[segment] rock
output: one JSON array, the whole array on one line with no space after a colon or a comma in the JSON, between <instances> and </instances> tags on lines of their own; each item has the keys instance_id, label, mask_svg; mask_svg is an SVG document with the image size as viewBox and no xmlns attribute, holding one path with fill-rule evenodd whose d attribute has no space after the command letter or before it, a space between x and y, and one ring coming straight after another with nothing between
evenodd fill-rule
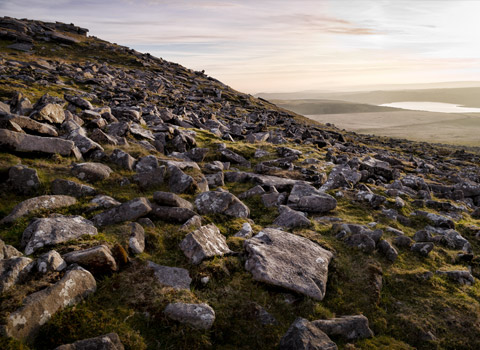
<instances>
[{"instance_id":1,"label":"rock","mask_svg":"<svg viewBox=\"0 0 480 350\"><path fill-rule=\"evenodd\" d=\"M74 305L89 295L96 291L96 283L94 277L87 271L80 267L76 267L65 274L62 279L53 285L30 295L23 301L23 306L19 309L9 314L3 327L4 335L31 342L41 326L47 322L56 312L68 306Z\"/></svg>"},{"instance_id":2,"label":"rock","mask_svg":"<svg viewBox=\"0 0 480 350\"><path fill-rule=\"evenodd\" d=\"M54 217L35 219L30 223L23 233L21 241L21 245L27 255L31 254L36 250L46 246L50 246L71 240L79 238L84 235L97 235L97 230L92 224L92 222L80 216L63 216L59 215Z\"/></svg>"},{"instance_id":3,"label":"rock","mask_svg":"<svg viewBox=\"0 0 480 350\"><path fill-rule=\"evenodd\" d=\"M219 173L205 175L206 178L209 186L214 187L218 187L223 186L225 185L224 180L224 176L223 172L219 172Z\"/></svg>"},{"instance_id":4,"label":"rock","mask_svg":"<svg viewBox=\"0 0 480 350\"><path fill-rule=\"evenodd\" d=\"M308 296L321 301L325 297L326 284L328 276L328 266L333 254L308 239L275 229L268 228L263 230L252 238L245 241L245 247L248 257L245 266L246 270L251 272L255 280L285 288Z\"/></svg>"},{"instance_id":5,"label":"rock","mask_svg":"<svg viewBox=\"0 0 480 350\"><path fill-rule=\"evenodd\" d=\"M370 176L377 175L375 176L380 176L384 178L388 181L392 180L398 177L398 171L390 166L390 164L386 162L368 156L360 162L360 170L364 170L368 171Z\"/></svg>"},{"instance_id":6,"label":"rock","mask_svg":"<svg viewBox=\"0 0 480 350\"><path fill-rule=\"evenodd\" d=\"M80 152L73 141L52 137L43 137L24 134L3 129L0 129L0 149L7 151L24 152L36 152L50 154L59 154L63 156L73 156L78 159L82 157Z\"/></svg>"},{"instance_id":7,"label":"rock","mask_svg":"<svg viewBox=\"0 0 480 350\"><path fill-rule=\"evenodd\" d=\"M164 311L165 315L170 318L179 322L185 324L192 326L193 328L205 330L211 328L214 322L215 318L215 313L213 309L208 305L204 303L200 304L172 303L167 305Z\"/></svg>"},{"instance_id":8,"label":"rock","mask_svg":"<svg viewBox=\"0 0 480 350\"><path fill-rule=\"evenodd\" d=\"M82 163L76 164L71 168L71 173L79 179L84 180L90 182L95 182L103 180L109 177L112 172L111 168L101 163L87 162L89 163Z\"/></svg>"},{"instance_id":9,"label":"rock","mask_svg":"<svg viewBox=\"0 0 480 350\"><path fill-rule=\"evenodd\" d=\"M409 248L412 246L413 242L413 241L410 237L406 236L396 236L393 241L396 246L399 247L405 248Z\"/></svg>"},{"instance_id":10,"label":"rock","mask_svg":"<svg viewBox=\"0 0 480 350\"><path fill-rule=\"evenodd\" d=\"M38 272L44 274L48 272L54 271L58 272L63 270L68 266L64 260L58 252L54 250L50 250L50 251L40 256L36 261L36 268Z\"/></svg>"},{"instance_id":11,"label":"rock","mask_svg":"<svg viewBox=\"0 0 480 350\"><path fill-rule=\"evenodd\" d=\"M21 257L23 254L17 250L17 249L10 245L6 245L0 238L0 260L5 259L9 259L15 257Z\"/></svg>"},{"instance_id":12,"label":"rock","mask_svg":"<svg viewBox=\"0 0 480 350\"><path fill-rule=\"evenodd\" d=\"M197 215L195 212L187 208L172 207L153 205L152 208L151 215L158 219L168 222L171 222L183 224L189 220Z\"/></svg>"},{"instance_id":13,"label":"rock","mask_svg":"<svg viewBox=\"0 0 480 350\"><path fill-rule=\"evenodd\" d=\"M112 154L111 153L110 159L113 163L122 168L128 170L133 171L134 167L135 167L136 159L120 149L115 149Z\"/></svg>"},{"instance_id":14,"label":"rock","mask_svg":"<svg viewBox=\"0 0 480 350\"><path fill-rule=\"evenodd\" d=\"M416 243L411 246L411 251L419 254L425 257L433 250L434 246L434 244L430 242L424 242L426 243L421 242L423 243Z\"/></svg>"},{"instance_id":15,"label":"rock","mask_svg":"<svg viewBox=\"0 0 480 350\"><path fill-rule=\"evenodd\" d=\"M65 195L72 196L78 198L88 196L94 196L96 193L96 189L92 187L72 181L68 180L60 179L55 179L51 184L51 190L54 195Z\"/></svg>"},{"instance_id":16,"label":"rock","mask_svg":"<svg viewBox=\"0 0 480 350\"><path fill-rule=\"evenodd\" d=\"M28 117L20 116L15 116L9 120L20 126L26 133L39 136L44 136L57 137L58 135L57 129L54 126L38 122Z\"/></svg>"},{"instance_id":17,"label":"rock","mask_svg":"<svg viewBox=\"0 0 480 350\"><path fill-rule=\"evenodd\" d=\"M195 180L191 176L186 174L179 168L175 166L168 166L169 178L169 187L172 192L179 193L194 193L197 187Z\"/></svg>"},{"instance_id":18,"label":"rock","mask_svg":"<svg viewBox=\"0 0 480 350\"><path fill-rule=\"evenodd\" d=\"M180 244L180 248L189 259L192 264L200 264L204 259L216 256L222 256L231 252L226 242L225 236L223 236L215 225L211 224L210 225L204 226L190 233L184 238Z\"/></svg>"},{"instance_id":19,"label":"rock","mask_svg":"<svg viewBox=\"0 0 480 350\"><path fill-rule=\"evenodd\" d=\"M120 204L122 203L109 196L103 195L98 195L89 202L95 205L92 208L92 210L104 209L108 209L122 205Z\"/></svg>"},{"instance_id":20,"label":"rock","mask_svg":"<svg viewBox=\"0 0 480 350\"><path fill-rule=\"evenodd\" d=\"M439 270L435 272L440 275L445 275L450 279L455 282L461 285L467 285L471 286L475 283L475 279L469 271L441 271Z\"/></svg>"},{"instance_id":21,"label":"rock","mask_svg":"<svg viewBox=\"0 0 480 350\"><path fill-rule=\"evenodd\" d=\"M312 186L304 184L297 184L293 186L293 187L288 199L287 205L293 209L310 213L325 213L332 210L336 208L337 202L334 197L327 194L321 192L317 190Z\"/></svg>"},{"instance_id":22,"label":"rock","mask_svg":"<svg viewBox=\"0 0 480 350\"><path fill-rule=\"evenodd\" d=\"M434 226L446 229L454 229L455 225L453 221L449 218L444 216L432 213L431 213L418 210L413 214L419 216L424 217L431 221Z\"/></svg>"},{"instance_id":23,"label":"rock","mask_svg":"<svg viewBox=\"0 0 480 350\"><path fill-rule=\"evenodd\" d=\"M65 94L64 97L65 100L69 102L83 110L92 110L94 109L92 105L88 100L84 99L79 96Z\"/></svg>"},{"instance_id":24,"label":"rock","mask_svg":"<svg viewBox=\"0 0 480 350\"><path fill-rule=\"evenodd\" d=\"M64 122L65 118L65 113L61 105L52 103L48 103L38 110L33 113L30 117L38 121L45 121L52 124L60 124Z\"/></svg>"},{"instance_id":25,"label":"rock","mask_svg":"<svg viewBox=\"0 0 480 350\"><path fill-rule=\"evenodd\" d=\"M238 164L246 167L250 167L250 162L249 162L242 156L230 150L226 149L221 149L220 152L223 161L225 161L230 162L234 164Z\"/></svg>"},{"instance_id":26,"label":"rock","mask_svg":"<svg viewBox=\"0 0 480 350\"><path fill-rule=\"evenodd\" d=\"M8 176L9 176L8 181L9 186L18 194L31 194L35 192L40 187L41 183L36 170L35 169L31 169L24 165L17 165L13 166L9 169Z\"/></svg>"},{"instance_id":27,"label":"rock","mask_svg":"<svg viewBox=\"0 0 480 350\"><path fill-rule=\"evenodd\" d=\"M286 206L280 206L279 209L280 214L273 223L273 225L285 228L293 228L306 227L311 226L311 223L304 213L297 211L293 210Z\"/></svg>"},{"instance_id":28,"label":"rock","mask_svg":"<svg viewBox=\"0 0 480 350\"><path fill-rule=\"evenodd\" d=\"M325 320L316 320L311 323L319 328L329 336L334 337L340 337L345 340L351 341L375 336L369 327L368 319L362 315L357 315L353 316L343 316L343 317Z\"/></svg>"},{"instance_id":29,"label":"rock","mask_svg":"<svg viewBox=\"0 0 480 350\"><path fill-rule=\"evenodd\" d=\"M398 253L396 250L388 241L384 240L380 240L377 246L378 250L391 262L395 261L398 255Z\"/></svg>"},{"instance_id":30,"label":"rock","mask_svg":"<svg viewBox=\"0 0 480 350\"><path fill-rule=\"evenodd\" d=\"M234 237L249 238L252 236L253 232L251 225L247 222L243 224L241 230L236 233L235 233Z\"/></svg>"},{"instance_id":31,"label":"rock","mask_svg":"<svg viewBox=\"0 0 480 350\"><path fill-rule=\"evenodd\" d=\"M131 233L129 239L129 247L130 251L134 254L140 254L144 251L145 247L145 232L143 228L140 224L136 223L131 223L130 228L131 226Z\"/></svg>"},{"instance_id":32,"label":"rock","mask_svg":"<svg viewBox=\"0 0 480 350\"><path fill-rule=\"evenodd\" d=\"M156 264L148 260L147 264L148 268L154 271L154 274L160 284L179 290L186 289L190 289L190 284L192 280L189 275L188 270L182 268L163 266Z\"/></svg>"},{"instance_id":33,"label":"rock","mask_svg":"<svg viewBox=\"0 0 480 350\"><path fill-rule=\"evenodd\" d=\"M193 204L177 195L173 193L167 192L158 191L153 193L153 200L158 204L162 206L166 206L184 208L188 209L193 210Z\"/></svg>"},{"instance_id":34,"label":"rock","mask_svg":"<svg viewBox=\"0 0 480 350\"><path fill-rule=\"evenodd\" d=\"M361 250L366 253L369 254L373 253L375 249L375 241L365 233L360 233L358 234L354 234L346 238L344 242L349 246L354 247Z\"/></svg>"},{"instance_id":35,"label":"rock","mask_svg":"<svg viewBox=\"0 0 480 350\"><path fill-rule=\"evenodd\" d=\"M274 316L268 312L265 308L255 303L254 302L253 306L255 318L259 321L260 324L265 326L268 325L274 325L278 324L278 322Z\"/></svg>"},{"instance_id":36,"label":"rock","mask_svg":"<svg viewBox=\"0 0 480 350\"><path fill-rule=\"evenodd\" d=\"M245 199L253 197L253 196L262 195L266 193L264 189L259 185L257 185L250 189L245 192L241 193L238 197L240 199Z\"/></svg>"},{"instance_id":37,"label":"rock","mask_svg":"<svg viewBox=\"0 0 480 350\"><path fill-rule=\"evenodd\" d=\"M280 341L279 350L336 350L338 349L335 343L331 341L329 337L321 330L312 323L305 319L301 318L297 318L292 324Z\"/></svg>"},{"instance_id":38,"label":"rock","mask_svg":"<svg viewBox=\"0 0 480 350\"><path fill-rule=\"evenodd\" d=\"M326 181L319 190L325 192L333 189L345 187L347 188L351 188L355 185L361 180L362 176L360 172L356 170L352 169L347 165L339 165L334 168L330 173Z\"/></svg>"},{"instance_id":39,"label":"rock","mask_svg":"<svg viewBox=\"0 0 480 350\"><path fill-rule=\"evenodd\" d=\"M198 215L194 215L183 224L180 229L183 231L199 228L202 226L202 217Z\"/></svg>"},{"instance_id":40,"label":"rock","mask_svg":"<svg viewBox=\"0 0 480 350\"><path fill-rule=\"evenodd\" d=\"M191 160L198 163L199 162L203 162L205 158L205 157L209 151L209 148L193 148L185 153L186 156Z\"/></svg>"},{"instance_id":41,"label":"rock","mask_svg":"<svg viewBox=\"0 0 480 350\"><path fill-rule=\"evenodd\" d=\"M102 336L77 341L71 344L61 345L53 350L124 350L124 347L116 333L109 333Z\"/></svg>"},{"instance_id":42,"label":"rock","mask_svg":"<svg viewBox=\"0 0 480 350\"><path fill-rule=\"evenodd\" d=\"M467 240L456 231L454 230L447 230L441 238L440 243L451 249L461 250L467 253L471 253L472 249L471 245L468 240Z\"/></svg>"},{"instance_id":43,"label":"rock","mask_svg":"<svg viewBox=\"0 0 480 350\"><path fill-rule=\"evenodd\" d=\"M24 257L15 257L13 258L0 260L0 294L6 291L18 283L22 276L24 274L29 272L31 267L32 259Z\"/></svg>"},{"instance_id":44,"label":"rock","mask_svg":"<svg viewBox=\"0 0 480 350\"><path fill-rule=\"evenodd\" d=\"M2 219L0 223L11 223L15 221L21 217L26 216L38 210L52 210L70 206L76 204L77 201L74 197L61 195L46 195L28 199L16 205L8 216Z\"/></svg>"},{"instance_id":45,"label":"rock","mask_svg":"<svg viewBox=\"0 0 480 350\"><path fill-rule=\"evenodd\" d=\"M111 209L96 215L92 219L94 225L99 227L116 224L127 221L134 221L141 217L147 215L152 209L150 202L145 197L140 197L131 200Z\"/></svg>"},{"instance_id":46,"label":"rock","mask_svg":"<svg viewBox=\"0 0 480 350\"><path fill-rule=\"evenodd\" d=\"M64 255L63 257L66 262L70 264L77 264L83 267L95 275L99 275L113 272L117 270L117 265L108 246L104 245L100 245L98 246L82 250L70 252Z\"/></svg>"},{"instance_id":47,"label":"rock","mask_svg":"<svg viewBox=\"0 0 480 350\"><path fill-rule=\"evenodd\" d=\"M91 139L96 142L100 144L106 144L115 146L119 143L118 142L115 138L105 133L101 130L97 128L95 129L94 129L90 136Z\"/></svg>"},{"instance_id":48,"label":"rock","mask_svg":"<svg viewBox=\"0 0 480 350\"><path fill-rule=\"evenodd\" d=\"M136 183L143 189L149 189L153 187L157 187L163 185L165 177L166 172L166 168L164 166L160 166L150 171L140 172L134 175L133 180Z\"/></svg>"},{"instance_id":49,"label":"rock","mask_svg":"<svg viewBox=\"0 0 480 350\"><path fill-rule=\"evenodd\" d=\"M196 197L195 202L198 211L201 215L214 214L223 214L229 216L241 218L246 218L249 216L250 212L249 208L244 204L235 196L229 192L217 191L210 191L202 193Z\"/></svg>"},{"instance_id":50,"label":"rock","mask_svg":"<svg viewBox=\"0 0 480 350\"><path fill-rule=\"evenodd\" d=\"M82 154L85 155L94 153L95 151L99 151L103 152L104 151L103 147L89 138L84 135L81 134L76 131L74 131L67 136L67 139L73 141Z\"/></svg>"}]
</instances>

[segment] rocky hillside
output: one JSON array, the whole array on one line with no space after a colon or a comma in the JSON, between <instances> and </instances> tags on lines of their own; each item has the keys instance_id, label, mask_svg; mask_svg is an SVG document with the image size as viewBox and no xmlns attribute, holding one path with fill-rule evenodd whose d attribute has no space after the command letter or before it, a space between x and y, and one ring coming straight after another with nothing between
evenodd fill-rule
<instances>
[{"instance_id":1,"label":"rocky hillside","mask_svg":"<svg viewBox=\"0 0 480 350\"><path fill-rule=\"evenodd\" d=\"M480 272L480 177L479 156L465 152L424 144L347 133L330 126L316 124L272 104L238 92L203 73L88 36L86 29L64 24L4 18L0 19L0 304L1 349L371 349L480 349L480 284L476 280Z\"/></svg>"}]
</instances>

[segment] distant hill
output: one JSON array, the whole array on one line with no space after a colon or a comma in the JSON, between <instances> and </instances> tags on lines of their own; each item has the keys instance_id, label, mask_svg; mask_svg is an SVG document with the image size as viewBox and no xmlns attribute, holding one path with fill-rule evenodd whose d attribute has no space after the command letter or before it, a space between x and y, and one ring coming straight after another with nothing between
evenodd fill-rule
<instances>
[{"instance_id":1,"label":"distant hill","mask_svg":"<svg viewBox=\"0 0 480 350\"><path fill-rule=\"evenodd\" d=\"M457 104L472 107L480 107L480 87L464 87L460 88L446 88L424 89L400 90L393 90L391 91L383 90L356 92L315 92L271 93L267 93L256 95L268 100L295 100L316 99L337 100L346 101L364 104L372 104L377 105L386 103L410 101L419 101L440 102Z\"/></svg>"},{"instance_id":2,"label":"distant hill","mask_svg":"<svg viewBox=\"0 0 480 350\"><path fill-rule=\"evenodd\" d=\"M343 101L331 100L308 100L272 100L276 105L303 115L333 114L354 113L378 112L397 111L400 109L395 108L378 106L366 104Z\"/></svg>"}]
</instances>

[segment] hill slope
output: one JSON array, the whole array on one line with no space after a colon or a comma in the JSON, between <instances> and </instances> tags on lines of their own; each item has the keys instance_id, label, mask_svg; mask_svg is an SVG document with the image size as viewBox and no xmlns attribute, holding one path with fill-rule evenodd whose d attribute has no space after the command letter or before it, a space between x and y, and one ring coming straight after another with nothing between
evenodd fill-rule
<instances>
[{"instance_id":1,"label":"hill slope","mask_svg":"<svg viewBox=\"0 0 480 350\"><path fill-rule=\"evenodd\" d=\"M305 344L343 349L479 349L480 324L479 243L480 168L478 156L463 150L345 132L313 122L260 99L236 91L202 73L86 35L87 30L71 25L0 18L0 239L0 317L2 349L52 349L68 343L59 349L99 348L99 343L118 349L299 349Z\"/></svg>"}]
</instances>

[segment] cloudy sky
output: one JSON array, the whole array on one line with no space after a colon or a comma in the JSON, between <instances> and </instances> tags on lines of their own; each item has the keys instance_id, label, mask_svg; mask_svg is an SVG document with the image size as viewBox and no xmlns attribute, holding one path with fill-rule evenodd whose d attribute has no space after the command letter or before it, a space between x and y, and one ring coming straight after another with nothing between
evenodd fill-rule
<instances>
[{"instance_id":1,"label":"cloudy sky","mask_svg":"<svg viewBox=\"0 0 480 350\"><path fill-rule=\"evenodd\" d=\"M0 0L0 15L72 23L89 28L92 35L173 61L196 70L205 70L207 74L219 79L237 89L248 93L311 90L326 90L359 85L421 83L434 82L480 80L480 0L232 0Z\"/></svg>"}]
</instances>

